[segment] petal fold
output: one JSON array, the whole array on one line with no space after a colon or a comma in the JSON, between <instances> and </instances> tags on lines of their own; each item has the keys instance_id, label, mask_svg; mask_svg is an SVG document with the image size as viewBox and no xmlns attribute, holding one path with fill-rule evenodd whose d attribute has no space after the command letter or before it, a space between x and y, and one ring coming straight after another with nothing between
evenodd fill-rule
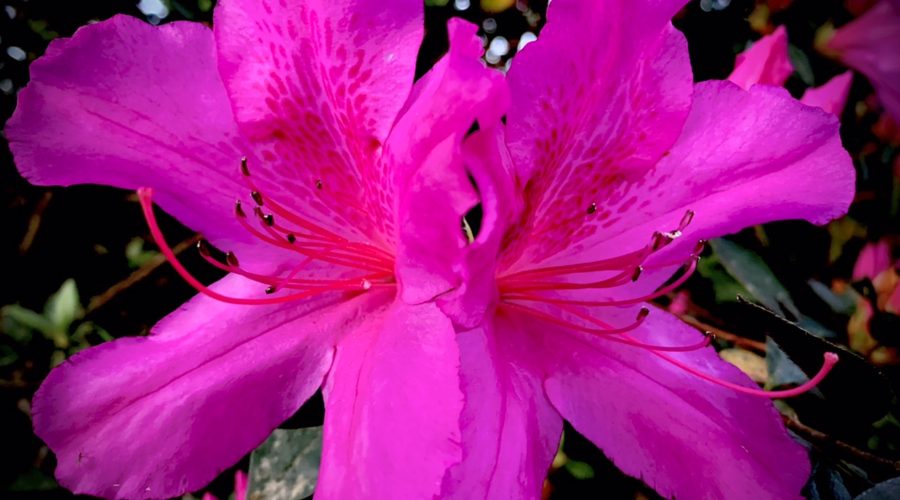
<instances>
[{"instance_id":1,"label":"petal fold","mask_svg":"<svg viewBox=\"0 0 900 500\"><path fill-rule=\"evenodd\" d=\"M444 483L442 498L459 499L540 499L543 484L558 447L562 431L562 419L546 398L539 377L540 364L535 353L517 348L521 343L517 337L523 334L514 321L503 315L481 327L458 334L461 360L461 387L465 401L461 416L463 458L461 463L448 470Z\"/></svg>"},{"instance_id":2,"label":"petal fold","mask_svg":"<svg viewBox=\"0 0 900 500\"><path fill-rule=\"evenodd\" d=\"M461 460L459 418L462 405L459 376L459 352L451 322L432 304L410 306L397 302L382 316L373 318L347 336L338 346L334 365L327 379L324 391L326 408L322 462L316 492L317 499L379 498L386 495L395 498L432 498L439 494L445 470Z\"/></svg>"}]
</instances>

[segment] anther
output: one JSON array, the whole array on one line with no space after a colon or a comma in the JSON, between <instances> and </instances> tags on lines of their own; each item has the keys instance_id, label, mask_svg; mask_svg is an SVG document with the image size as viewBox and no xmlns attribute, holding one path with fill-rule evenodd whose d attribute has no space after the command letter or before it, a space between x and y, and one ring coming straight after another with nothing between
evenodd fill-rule
<instances>
[{"instance_id":1,"label":"anther","mask_svg":"<svg viewBox=\"0 0 900 500\"><path fill-rule=\"evenodd\" d=\"M318 190L322 190L323 186L323 183L321 179L316 179L315 184L316 189Z\"/></svg>"},{"instance_id":2,"label":"anther","mask_svg":"<svg viewBox=\"0 0 900 500\"><path fill-rule=\"evenodd\" d=\"M636 319L636 321L642 321L650 314L650 310L646 307L642 307L638 313Z\"/></svg>"},{"instance_id":3,"label":"anther","mask_svg":"<svg viewBox=\"0 0 900 500\"><path fill-rule=\"evenodd\" d=\"M242 204L240 200L237 200L235 204L235 215L241 218L245 218L246 214L242 208Z\"/></svg>"},{"instance_id":4,"label":"anther","mask_svg":"<svg viewBox=\"0 0 900 500\"><path fill-rule=\"evenodd\" d=\"M273 294L277 291L277 288L274 286L270 286L265 289L265 293L270 295Z\"/></svg>"},{"instance_id":5,"label":"anther","mask_svg":"<svg viewBox=\"0 0 900 500\"><path fill-rule=\"evenodd\" d=\"M249 172L247 157L245 156L241 158L241 163L240 167L242 175L250 177L250 170Z\"/></svg>"},{"instance_id":6,"label":"anther","mask_svg":"<svg viewBox=\"0 0 900 500\"><path fill-rule=\"evenodd\" d=\"M597 205L596 202L592 202L587 209L587 214L590 215L596 213L597 209Z\"/></svg>"},{"instance_id":7,"label":"anther","mask_svg":"<svg viewBox=\"0 0 900 500\"><path fill-rule=\"evenodd\" d=\"M252 191L251 193L251 197L256 204L260 206L261 206L265 203L264 202L263 198L260 192L256 191Z\"/></svg>"},{"instance_id":8,"label":"anther","mask_svg":"<svg viewBox=\"0 0 900 500\"><path fill-rule=\"evenodd\" d=\"M231 251L228 251L225 256L226 263L230 266L235 268L240 267L239 264L238 258L237 258L235 253Z\"/></svg>"},{"instance_id":9,"label":"anther","mask_svg":"<svg viewBox=\"0 0 900 500\"><path fill-rule=\"evenodd\" d=\"M271 214L264 214L262 218L265 224L270 227L274 226L274 216Z\"/></svg>"},{"instance_id":10,"label":"anther","mask_svg":"<svg viewBox=\"0 0 900 500\"><path fill-rule=\"evenodd\" d=\"M296 236L292 233L288 233L286 237L287 241L291 244L294 244L296 241Z\"/></svg>"},{"instance_id":11,"label":"anther","mask_svg":"<svg viewBox=\"0 0 900 500\"><path fill-rule=\"evenodd\" d=\"M683 216L679 224L679 230L684 230L692 221L695 214L693 210L687 210Z\"/></svg>"},{"instance_id":12,"label":"anther","mask_svg":"<svg viewBox=\"0 0 900 500\"><path fill-rule=\"evenodd\" d=\"M695 247L692 253L695 257L699 257L702 252L704 251L706 244L706 240L699 240L695 246Z\"/></svg>"},{"instance_id":13,"label":"anther","mask_svg":"<svg viewBox=\"0 0 900 500\"><path fill-rule=\"evenodd\" d=\"M638 280L641 275L643 271L643 266L639 265L637 266L636 266L633 273L631 277L632 282L634 282L638 281Z\"/></svg>"},{"instance_id":14,"label":"anther","mask_svg":"<svg viewBox=\"0 0 900 500\"><path fill-rule=\"evenodd\" d=\"M197 243L197 249L200 254L205 257L206 257L210 256L210 252L208 246L208 245L205 240L199 240Z\"/></svg>"}]
</instances>

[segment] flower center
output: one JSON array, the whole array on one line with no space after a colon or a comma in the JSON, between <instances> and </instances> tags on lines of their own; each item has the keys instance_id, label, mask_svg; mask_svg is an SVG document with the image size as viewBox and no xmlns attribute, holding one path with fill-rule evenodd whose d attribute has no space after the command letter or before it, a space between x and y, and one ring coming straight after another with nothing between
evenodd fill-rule
<instances>
[{"instance_id":1,"label":"flower center","mask_svg":"<svg viewBox=\"0 0 900 500\"><path fill-rule=\"evenodd\" d=\"M240 199L235 203L234 214L241 226L264 244L295 254L296 262L290 269L274 274L254 272L241 266L237 256L232 252L226 252L224 262L213 257L206 242L198 242L198 251L207 262L219 269L260 283L262 291L270 297L246 298L225 296L203 285L182 265L166 241L154 215L152 204L152 189L138 188L138 196L152 235L162 252L180 275L199 292L218 300L232 304L253 305L278 304L306 298L328 292L350 292L397 286L394 277L394 257L388 252L369 243L351 241L298 214L276 200L263 194L251 177L246 158L242 158L240 170L242 178L255 205L249 217ZM341 278L301 277L304 271L311 275L315 261L326 264L340 274ZM321 190L322 180L316 180L316 187Z\"/></svg>"},{"instance_id":2,"label":"flower center","mask_svg":"<svg viewBox=\"0 0 900 500\"><path fill-rule=\"evenodd\" d=\"M674 280L651 293L632 298L588 300L584 298L584 292L610 290L638 280L644 270L649 268L658 269L669 267L674 263L645 264L649 257L670 244L683 233L694 217L694 212L689 210L683 216L677 228L671 231L654 233L649 243L640 249L614 257L589 262L556 266L538 267L499 276L497 280L499 289L501 306L521 312L566 329L591 334L605 340L645 350L671 364L699 378L743 393L770 398L784 398L798 395L810 390L824 378L838 360L838 355L826 352L823 365L819 372L806 383L796 388L780 391L765 391L746 387L722 380L699 370L669 354L673 352L687 352L709 347L713 336L707 331L704 340L694 344L673 346L649 344L634 338L628 333L640 327L651 311L646 307L640 308L634 321L623 326L612 325L598 317L603 308L619 308L641 304L670 293L687 281L696 269L705 242L699 241L683 265L684 271ZM567 296L574 291L580 291L578 299ZM592 204L590 210L597 207Z\"/></svg>"}]
</instances>

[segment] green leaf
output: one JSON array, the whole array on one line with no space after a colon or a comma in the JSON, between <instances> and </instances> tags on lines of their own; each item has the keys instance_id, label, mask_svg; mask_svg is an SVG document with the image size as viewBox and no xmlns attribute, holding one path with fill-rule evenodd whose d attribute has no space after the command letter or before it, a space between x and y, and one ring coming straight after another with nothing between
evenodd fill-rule
<instances>
[{"instance_id":1,"label":"green leaf","mask_svg":"<svg viewBox=\"0 0 900 500\"><path fill-rule=\"evenodd\" d=\"M252 453L249 474L249 497L265 498L269 500L288 500L305 498L313 493L318 475L322 445L322 426L298 429L276 429L266 442Z\"/></svg>"},{"instance_id":2,"label":"green leaf","mask_svg":"<svg viewBox=\"0 0 900 500\"><path fill-rule=\"evenodd\" d=\"M785 315L789 313L795 317L801 316L788 291L780 282L771 270L758 255L730 241L723 239L710 240L710 245L726 270L757 300L767 308Z\"/></svg>"},{"instance_id":3,"label":"green leaf","mask_svg":"<svg viewBox=\"0 0 900 500\"><path fill-rule=\"evenodd\" d=\"M5 306L0 310L5 320L14 322L18 328L15 328L4 325L4 330L19 341L26 344L30 338L22 329L37 331L51 339L54 334L55 326L44 316L31 310L15 304Z\"/></svg>"},{"instance_id":4,"label":"green leaf","mask_svg":"<svg viewBox=\"0 0 900 500\"><path fill-rule=\"evenodd\" d=\"M789 58L796 73L805 84L812 87L815 83L815 79L810 62L806 54L800 49L792 45L789 45L788 50Z\"/></svg>"},{"instance_id":5,"label":"green leaf","mask_svg":"<svg viewBox=\"0 0 900 500\"><path fill-rule=\"evenodd\" d=\"M565 463L566 470L575 478L581 480L591 479L595 476L595 472L590 464L580 461L570 460Z\"/></svg>"},{"instance_id":6,"label":"green leaf","mask_svg":"<svg viewBox=\"0 0 900 500\"><path fill-rule=\"evenodd\" d=\"M139 268L143 266L160 255L159 252L151 250L144 250L145 241L141 238L137 237L130 240L125 249L125 254L130 268Z\"/></svg>"},{"instance_id":7,"label":"green leaf","mask_svg":"<svg viewBox=\"0 0 900 500\"><path fill-rule=\"evenodd\" d=\"M67 279L57 292L50 296L45 306L45 316L54 326L57 334L66 335L72 323L83 316L84 312L81 305L77 287L73 279ZM56 336L53 341L57 341Z\"/></svg>"}]
</instances>

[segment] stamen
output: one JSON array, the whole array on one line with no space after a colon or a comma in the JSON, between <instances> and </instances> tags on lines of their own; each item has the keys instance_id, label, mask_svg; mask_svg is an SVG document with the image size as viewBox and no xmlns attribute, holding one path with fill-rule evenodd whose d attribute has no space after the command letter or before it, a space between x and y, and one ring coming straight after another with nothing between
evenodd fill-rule
<instances>
[{"instance_id":1,"label":"stamen","mask_svg":"<svg viewBox=\"0 0 900 500\"><path fill-rule=\"evenodd\" d=\"M793 389L770 391L750 388L720 379L699 370L681 361L661 352L650 351L655 355L693 375L720 386L753 396L775 399L794 397L812 390L816 386L824 379L839 360L839 356L832 352L825 352L823 364L818 373L805 383Z\"/></svg>"},{"instance_id":2,"label":"stamen","mask_svg":"<svg viewBox=\"0 0 900 500\"><path fill-rule=\"evenodd\" d=\"M341 284L333 284L292 294L268 298L253 298L231 297L212 290L201 283L184 268L163 236L153 211L152 200L152 190L148 188L139 188L137 192L143 212L152 236L164 255L179 275L199 292L223 302L241 305L268 305L279 304L313 296L329 291L346 291L359 290L358 285L352 286Z\"/></svg>"}]
</instances>

